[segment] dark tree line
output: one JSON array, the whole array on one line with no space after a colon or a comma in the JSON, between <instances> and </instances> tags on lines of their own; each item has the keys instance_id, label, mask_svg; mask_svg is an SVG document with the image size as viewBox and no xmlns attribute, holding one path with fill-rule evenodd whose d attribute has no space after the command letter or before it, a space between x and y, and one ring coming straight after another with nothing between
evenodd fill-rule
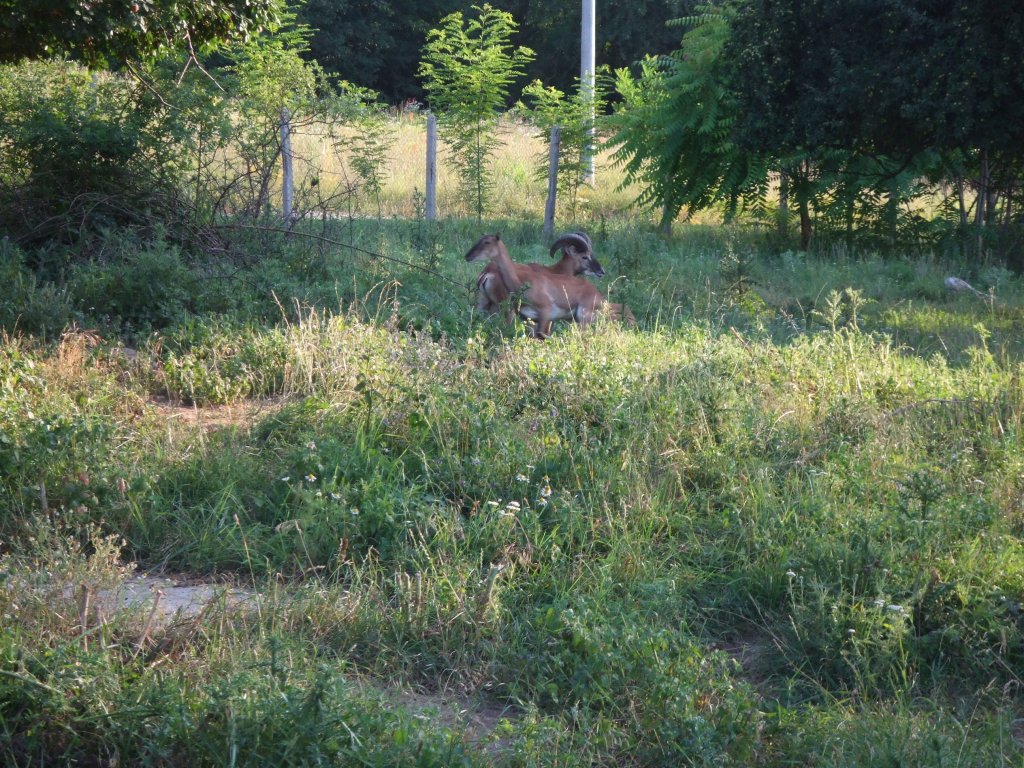
<instances>
[{"instance_id":1,"label":"dark tree line","mask_svg":"<svg viewBox=\"0 0 1024 768\"><path fill-rule=\"evenodd\" d=\"M422 84L416 73L428 30L435 28L442 17L457 10L467 14L476 3L464 0L429 0L386 2L382 0L308 0L299 13L302 21L317 30L312 38L309 55L331 74L377 91L389 102L423 98ZM511 13L521 27L513 43L530 47L539 55L526 69L522 84L537 79L565 91L571 90L579 73L581 0L507 0L494 5ZM668 27L665 22L690 12L696 0L620 0L597 3L597 62L615 68L633 65L647 54L667 53L677 47L682 31Z\"/></svg>"}]
</instances>

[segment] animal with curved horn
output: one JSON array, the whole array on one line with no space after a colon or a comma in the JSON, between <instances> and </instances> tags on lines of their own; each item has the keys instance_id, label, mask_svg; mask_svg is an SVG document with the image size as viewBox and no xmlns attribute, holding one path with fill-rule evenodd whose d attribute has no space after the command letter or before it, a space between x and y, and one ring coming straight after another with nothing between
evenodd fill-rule
<instances>
[{"instance_id":1,"label":"animal with curved horn","mask_svg":"<svg viewBox=\"0 0 1024 768\"><path fill-rule=\"evenodd\" d=\"M599 278L604 276L605 272L593 253L591 240L585 232L577 231L561 235L550 247L550 254L553 258L557 250L561 247L563 255L561 260L552 266L547 266L535 263L524 265L537 270L543 270L553 275L566 276L588 275ZM507 300L510 294L493 263L489 263L480 274L477 281L477 299L476 306L479 311L489 314L497 313L501 304ZM509 306L505 312L506 321L512 322L512 310Z\"/></svg>"},{"instance_id":2,"label":"animal with curved horn","mask_svg":"<svg viewBox=\"0 0 1024 768\"><path fill-rule=\"evenodd\" d=\"M584 326L592 322L597 311L604 307L613 314L635 323L632 313L623 305L608 305L603 295L590 283L581 277L553 274L537 265L514 263L498 233L482 236L465 255L467 261L487 261L494 267L506 291L521 293L519 315L535 322L533 336L544 339L550 334L552 322L559 319L573 320Z\"/></svg>"}]
</instances>

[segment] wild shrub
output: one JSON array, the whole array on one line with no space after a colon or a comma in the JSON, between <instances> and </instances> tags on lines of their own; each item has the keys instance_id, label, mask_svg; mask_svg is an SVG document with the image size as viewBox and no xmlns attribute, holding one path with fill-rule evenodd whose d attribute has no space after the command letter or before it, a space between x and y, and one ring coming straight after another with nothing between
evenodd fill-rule
<instances>
[{"instance_id":1,"label":"wild shrub","mask_svg":"<svg viewBox=\"0 0 1024 768\"><path fill-rule=\"evenodd\" d=\"M111 241L112 255L106 259L92 261L74 267L69 276L72 298L84 314L97 318L128 336L145 336L148 331L183 323L196 306L203 292L201 281L178 247L159 240L149 244L128 239Z\"/></svg>"},{"instance_id":2,"label":"wild shrub","mask_svg":"<svg viewBox=\"0 0 1024 768\"><path fill-rule=\"evenodd\" d=\"M0 242L0 328L9 333L19 333L51 339L60 333L76 316L66 288L39 279L35 273L26 266L26 257L24 252L4 237Z\"/></svg>"}]
</instances>

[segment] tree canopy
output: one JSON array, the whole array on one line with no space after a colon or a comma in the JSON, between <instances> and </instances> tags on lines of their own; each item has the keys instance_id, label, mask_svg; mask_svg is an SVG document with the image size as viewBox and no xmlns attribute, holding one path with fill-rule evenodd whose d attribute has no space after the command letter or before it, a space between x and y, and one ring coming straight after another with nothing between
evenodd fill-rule
<instances>
[{"instance_id":1,"label":"tree canopy","mask_svg":"<svg viewBox=\"0 0 1024 768\"><path fill-rule=\"evenodd\" d=\"M682 208L691 211L722 204L727 214L742 206L764 220L771 212L767 195L778 190L778 220L784 233L791 196L800 216L801 247L808 247L813 230L830 230L847 240L855 232L875 232L874 244L896 243L898 234L941 236L976 237L974 247L1011 234L1024 198L1024 72L1017 61L1024 46L1024 8L984 0L972 4L948 0L726 0L707 4L684 22L688 29L677 52L647 62L639 79L621 70L616 83L624 103L614 118L616 158L645 189L643 200L663 208L667 223ZM912 202L926 192L933 197L931 217Z\"/></svg>"},{"instance_id":2,"label":"tree canopy","mask_svg":"<svg viewBox=\"0 0 1024 768\"><path fill-rule=\"evenodd\" d=\"M417 76L419 56L429 31L437 26L442 18L456 11L468 15L480 0L394 0L309 0L298 11L301 20L316 30L311 42L310 56L318 61L328 72L377 91L390 101L424 97L423 85ZM507 0L499 5L520 23L513 42L545 53L525 66L525 74L520 85L538 79L561 90L570 92L579 73L581 6L579 0ZM678 44L680 32L665 25L668 20L690 12L697 0L612 0L599 4L597 19L598 64L615 68L633 65L646 55L668 53Z\"/></svg>"},{"instance_id":3,"label":"tree canopy","mask_svg":"<svg viewBox=\"0 0 1024 768\"><path fill-rule=\"evenodd\" d=\"M741 116L736 132L745 145L775 152L792 152L811 147L908 156L927 150L981 149L1019 151L1024 144L1024 69L1020 65L1020 53L1024 48L1024 6L992 0L977 0L969 3L946 0L740 0L726 57L733 62Z\"/></svg>"},{"instance_id":4,"label":"tree canopy","mask_svg":"<svg viewBox=\"0 0 1024 768\"><path fill-rule=\"evenodd\" d=\"M0 0L0 63L64 56L94 64L143 58L180 45L190 44L197 49L228 39L243 39L276 20L279 12L279 0L134 0L127 2L112 0Z\"/></svg>"}]
</instances>

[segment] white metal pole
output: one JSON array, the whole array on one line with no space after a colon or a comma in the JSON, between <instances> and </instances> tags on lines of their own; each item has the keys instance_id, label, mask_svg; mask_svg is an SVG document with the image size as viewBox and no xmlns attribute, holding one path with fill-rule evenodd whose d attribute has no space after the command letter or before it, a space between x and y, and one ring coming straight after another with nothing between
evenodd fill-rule
<instances>
[{"instance_id":1,"label":"white metal pole","mask_svg":"<svg viewBox=\"0 0 1024 768\"><path fill-rule=\"evenodd\" d=\"M596 72L595 56L596 0L583 0L582 7L581 52L581 65L580 86L585 98L590 102L589 124L586 154L584 160L586 167L586 180L589 184L593 184L595 179L595 166L593 149L595 136L593 127L594 117L595 70Z\"/></svg>"},{"instance_id":2,"label":"white metal pole","mask_svg":"<svg viewBox=\"0 0 1024 768\"><path fill-rule=\"evenodd\" d=\"M427 144L426 167L425 216L427 221L435 221L437 217L436 188L437 184L437 127L436 116L432 113L427 116Z\"/></svg>"}]
</instances>

